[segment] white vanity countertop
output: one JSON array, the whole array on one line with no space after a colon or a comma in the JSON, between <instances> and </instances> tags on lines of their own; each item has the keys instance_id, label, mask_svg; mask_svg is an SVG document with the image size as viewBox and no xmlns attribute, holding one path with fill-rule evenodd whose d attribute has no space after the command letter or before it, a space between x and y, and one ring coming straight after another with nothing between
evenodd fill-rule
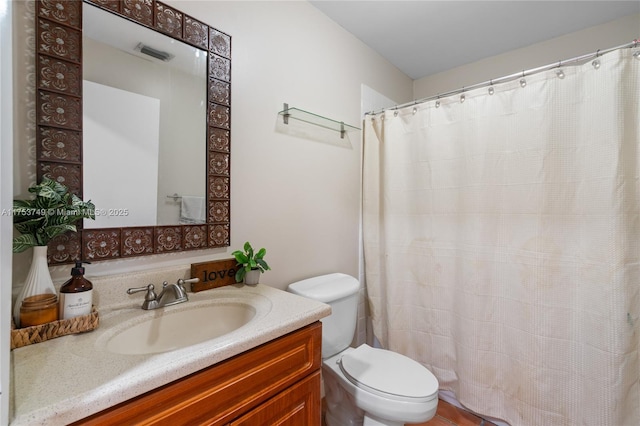
<instances>
[{"instance_id":1,"label":"white vanity countertop","mask_svg":"<svg viewBox=\"0 0 640 426\"><path fill-rule=\"evenodd\" d=\"M110 353L100 346L125 322L130 323L139 317L156 311L143 311L140 307L143 297L141 292L133 303L128 295L122 296L122 303L102 308L99 303L100 325L96 330L83 334L67 336L15 349L12 353L13 358L12 379L12 425L64 425L78 420L229 358L310 324L330 314L330 306L297 296L265 285L249 286L239 284L196 293L189 293L189 301L160 310L185 309L216 297L246 297L248 292L254 297L271 302L263 305L260 318L223 337L169 352L147 355L126 355Z\"/></svg>"}]
</instances>

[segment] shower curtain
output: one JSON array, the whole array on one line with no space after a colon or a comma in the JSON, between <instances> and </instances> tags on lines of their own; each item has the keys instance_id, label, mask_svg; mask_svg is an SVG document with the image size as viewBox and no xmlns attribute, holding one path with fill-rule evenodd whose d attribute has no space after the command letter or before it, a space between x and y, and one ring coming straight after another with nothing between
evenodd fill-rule
<instances>
[{"instance_id":1,"label":"shower curtain","mask_svg":"<svg viewBox=\"0 0 640 426\"><path fill-rule=\"evenodd\" d=\"M619 426L640 424L640 364L639 353L640 313L640 61L632 56L633 49L616 50L583 65L542 72L522 79L404 108L364 117L363 224L365 274L374 334L384 346L419 361L437 376L441 389L453 391L460 402L473 411L517 425L576 425Z\"/></svg>"}]
</instances>

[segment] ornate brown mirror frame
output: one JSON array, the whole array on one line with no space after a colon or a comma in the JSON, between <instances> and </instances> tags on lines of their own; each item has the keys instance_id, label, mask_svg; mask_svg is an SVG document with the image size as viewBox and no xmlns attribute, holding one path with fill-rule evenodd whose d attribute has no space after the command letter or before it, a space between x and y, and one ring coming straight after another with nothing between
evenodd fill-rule
<instances>
[{"instance_id":1,"label":"ornate brown mirror frame","mask_svg":"<svg viewBox=\"0 0 640 426\"><path fill-rule=\"evenodd\" d=\"M207 224L90 229L81 229L76 233L68 233L57 238L49 244L48 256L49 264L70 263L78 259L97 261L188 250L230 246L230 193L231 37L183 13L156 0L84 0L117 15L196 47L208 51L207 136ZM36 121L37 129L36 147L38 181L45 176L66 184L72 192L83 198L82 127L83 123L82 94L82 0L38 0L36 15L36 80L37 98Z\"/></svg>"}]
</instances>

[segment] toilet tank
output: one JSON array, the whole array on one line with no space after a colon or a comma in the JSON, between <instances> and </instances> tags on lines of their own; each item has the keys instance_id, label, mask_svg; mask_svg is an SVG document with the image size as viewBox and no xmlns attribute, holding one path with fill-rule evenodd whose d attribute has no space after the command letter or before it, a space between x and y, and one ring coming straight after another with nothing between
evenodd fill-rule
<instances>
[{"instance_id":1,"label":"toilet tank","mask_svg":"<svg viewBox=\"0 0 640 426\"><path fill-rule=\"evenodd\" d=\"M322 358L328 358L349 347L353 339L357 320L357 310L359 282L356 278L342 273L335 273L314 277L293 283L288 286L288 291L295 294L331 305L332 312L330 316L320 319L323 325L322 334Z\"/></svg>"}]
</instances>

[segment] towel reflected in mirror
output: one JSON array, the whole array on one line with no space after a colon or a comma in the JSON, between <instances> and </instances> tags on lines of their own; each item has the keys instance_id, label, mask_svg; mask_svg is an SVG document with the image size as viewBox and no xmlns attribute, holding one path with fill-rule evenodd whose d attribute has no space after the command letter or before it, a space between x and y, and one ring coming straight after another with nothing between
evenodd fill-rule
<instances>
[{"instance_id":1,"label":"towel reflected in mirror","mask_svg":"<svg viewBox=\"0 0 640 426\"><path fill-rule=\"evenodd\" d=\"M182 196L181 199L180 224L202 224L206 223L205 218L205 204L206 200L205 197L193 196Z\"/></svg>"}]
</instances>

